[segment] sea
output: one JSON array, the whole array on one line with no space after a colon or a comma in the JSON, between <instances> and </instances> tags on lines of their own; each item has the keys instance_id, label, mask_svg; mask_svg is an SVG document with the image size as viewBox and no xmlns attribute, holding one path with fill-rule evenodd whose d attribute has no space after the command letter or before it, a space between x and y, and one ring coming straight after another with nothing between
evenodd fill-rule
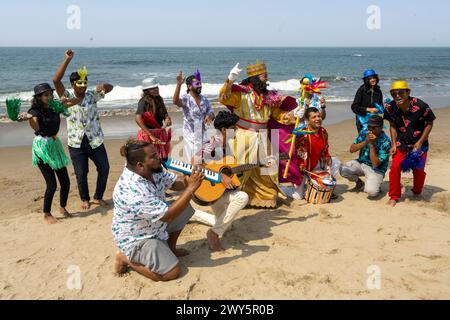
<instances>
[{"instance_id":1,"label":"sea","mask_svg":"<svg viewBox=\"0 0 450 320\"><path fill-rule=\"evenodd\" d=\"M75 55L63 80L65 86L69 87L69 74L85 65L88 69L90 85L106 82L113 84L115 88L97 106L107 114L116 114L115 111L135 109L142 94L141 81L146 78L154 78L160 85L160 93L167 103L170 112L176 111L171 102L176 84L176 76L180 70L186 75L190 75L199 70L202 76L203 86L203 94L213 102L217 102L218 93L233 66L239 62L243 70L241 79L245 77L245 66L258 60L265 62L268 69L270 89L277 90L282 94L299 97L299 81L307 72L328 82L328 88L322 92L328 103L326 123L331 124L354 118L350 107L357 89L361 86L363 73L367 69L375 69L381 80L380 85L385 97L389 98L389 88L392 82L399 79L408 80L412 89L412 95L424 100L434 108L450 106L450 48L291 48L260 48L192 47L188 48L136 47L73 47ZM63 60L66 48L52 47L41 48L31 47L0 47L0 116L6 113L5 104L6 98L19 98L23 100L22 108L24 112L29 107L35 85L44 82L52 84L51 79L57 68ZM108 137L135 134L136 127L132 122L123 133L117 134L117 126L103 129ZM175 123L175 127L181 127L181 123Z\"/></svg>"}]
</instances>

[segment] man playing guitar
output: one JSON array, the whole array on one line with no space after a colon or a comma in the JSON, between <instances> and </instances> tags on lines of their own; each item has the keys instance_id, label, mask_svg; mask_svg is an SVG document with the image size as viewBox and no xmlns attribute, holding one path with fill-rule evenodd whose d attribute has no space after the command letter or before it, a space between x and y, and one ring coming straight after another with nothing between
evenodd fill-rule
<instances>
[{"instance_id":1,"label":"man playing guitar","mask_svg":"<svg viewBox=\"0 0 450 320\"><path fill-rule=\"evenodd\" d=\"M202 222L212 226L207 233L207 238L210 248L213 252L224 250L221 245L220 239L229 228L239 212L246 206L249 200L248 195L244 192L236 190L236 185L229 176L222 174L221 179L221 183L228 189L221 198L212 204L211 207L214 214L211 214L196 210L194 221L195 220ZM200 165L209 160L217 159L221 159L226 156L227 132L235 130L239 117L227 111L220 111L216 117L214 122L214 126L220 133L212 137L209 142L203 145L202 150L195 155L192 160L193 164Z\"/></svg>"}]
</instances>

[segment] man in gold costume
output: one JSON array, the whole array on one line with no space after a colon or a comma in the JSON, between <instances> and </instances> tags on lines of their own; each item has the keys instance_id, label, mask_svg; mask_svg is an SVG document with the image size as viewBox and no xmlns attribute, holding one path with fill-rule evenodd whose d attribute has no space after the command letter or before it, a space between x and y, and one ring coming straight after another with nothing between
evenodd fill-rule
<instances>
[{"instance_id":1,"label":"man in gold costume","mask_svg":"<svg viewBox=\"0 0 450 320\"><path fill-rule=\"evenodd\" d=\"M268 121L272 119L282 124L287 124L292 121L286 118L287 112L283 111L281 107L285 99L276 92L267 90L268 76L266 66L262 61L255 64L247 66L247 79L243 80L239 86L234 84L241 71L238 64L233 68L220 92L219 101L240 117L232 146L228 146L233 152L239 164L253 164L262 162L272 153L272 147L269 138L271 133L267 129ZM279 189L277 185L278 173L278 168L266 168L260 167L244 173L241 178L242 190L248 194L250 199L249 205L256 207L271 208L276 208ZM274 146L273 149L278 152L278 146Z\"/></svg>"}]
</instances>

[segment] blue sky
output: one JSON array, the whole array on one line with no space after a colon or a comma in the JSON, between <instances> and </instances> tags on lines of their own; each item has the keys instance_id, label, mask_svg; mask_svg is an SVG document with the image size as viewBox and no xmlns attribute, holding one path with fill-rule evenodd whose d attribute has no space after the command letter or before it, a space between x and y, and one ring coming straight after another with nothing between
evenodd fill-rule
<instances>
[{"instance_id":1,"label":"blue sky","mask_svg":"<svg viewBox=\"0 0 450 320\"><path fill-rule=\"evenodd\" d=\"M1 1L0 46L174 46L450 46L450 25L448 17L450 2L444 0L412 1L362 0L334 1L329 0L307 1L281 0L225 0L217 1L159 0L98 1L74 0L52 1L48 0L32 1L17 0L13 1ZM369 16L366 12L369 5L378 5L381 10L381 30L371 31L365 26ZM69 30L65 24L70 15L65 12L69 5L78 5L81 10L81 30Z\"/></svg>"}]
</instances>

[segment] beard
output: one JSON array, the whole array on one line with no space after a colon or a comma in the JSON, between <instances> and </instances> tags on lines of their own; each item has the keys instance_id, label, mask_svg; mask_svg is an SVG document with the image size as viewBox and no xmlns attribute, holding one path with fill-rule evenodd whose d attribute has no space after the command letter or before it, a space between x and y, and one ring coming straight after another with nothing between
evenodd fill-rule
<instances>
[{"instance_id":1,"label":"beard","mask_svg":"<svg viewBox=\"0 0 450 320\"><path fill-rule=\"evenodd\" d=\"M250 83L252 84L254 90L259 94L264 94L268 93L267 86L267 82L264 82L259 79L259 77L254 77L256 78L251 79Z\"/></svg>"},{"instance_id":2,"label":"beard","mask_svg":"<svg viewBox=\"0 0 450 320\"><path fill-rule=\"evenodd\" d=\"M163 171L163 167L162 164L159 168L151 170L154 172L152 173L162 173Z\"/></svg>"}]
</instances>

